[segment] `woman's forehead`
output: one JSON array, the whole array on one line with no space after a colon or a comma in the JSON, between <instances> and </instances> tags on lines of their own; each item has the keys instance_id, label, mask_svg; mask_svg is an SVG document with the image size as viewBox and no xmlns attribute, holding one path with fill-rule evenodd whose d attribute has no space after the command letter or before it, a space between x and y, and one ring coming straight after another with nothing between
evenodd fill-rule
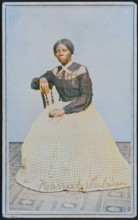
<instances>
[{"instance_id":1,"label":"woman's forehead","mask_svg":"<svg viewBox=\"0 0 138 220\"><path fill-rule=\"evenodd\" d=\"M59 49L69 49L63 44L61 43L57 45L56 50Z\"/></svg>"}]
</instances>

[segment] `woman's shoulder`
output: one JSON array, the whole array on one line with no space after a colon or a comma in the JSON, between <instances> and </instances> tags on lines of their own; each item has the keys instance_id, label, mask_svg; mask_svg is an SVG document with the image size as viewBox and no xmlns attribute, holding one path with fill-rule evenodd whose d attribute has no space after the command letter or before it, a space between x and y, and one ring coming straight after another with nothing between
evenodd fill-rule
<instances>
[{"instance_id":1,"label":"woman's shoulder","mask_svg":"<svg viewBox=\"0 0 138 220\"><path fill-rule=\"evenodd\" d=\"M74 72L76 76L78 76L85 73L88 73L88 70L86 66L73 61L70 66L67 67L67 69L73 73ZM51 71L54 75L57 75L58 71L59 73L62 68L62 66L58 66L54 67Z\"/></svg>"},{"instance_id":2,"label":"woman's shoulder","mask_svg":"<svg viewBox=\"0 0 138 220\"><path fill-rule=\"evenodd\" d=\"M74 64L76 67L76 72L77 76L84 74L88 74L88 70L86 66L78 63L74 62Z\"/></svg>"},{"instance_id":3,"label":"woman's shoulder","mask_svg":"<svg viewBox=\"0 0 138 220\"><path fill-rule=\"evenodd\" d=\"M85 65L80 64L76 62L72 62L72 63L69 67L70 70L82 69L86 70L87 69Z\"/></svg>"}]
</instances>

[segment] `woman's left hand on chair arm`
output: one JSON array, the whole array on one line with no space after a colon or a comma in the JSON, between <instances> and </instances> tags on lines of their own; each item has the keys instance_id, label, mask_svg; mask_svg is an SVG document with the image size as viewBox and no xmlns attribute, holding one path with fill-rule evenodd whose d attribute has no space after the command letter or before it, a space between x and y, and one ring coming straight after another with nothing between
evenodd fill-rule
<instances>
[{"instance_id":1,"label":"woman's left hand on chair arm","mask_svg":"<svg viewBox=\"0 0 138 220\"><path fill-rule=\"evenodd\" d=\"M31 83L31 88L37 90L41 89L40 88L40 79L42 78L46 78L49 84L49 88L52 89L53 84L51 80L51 71L47 71L46 73L39 77L37 77L33 78L32 82Z\"/></svg>"}]
</instances>

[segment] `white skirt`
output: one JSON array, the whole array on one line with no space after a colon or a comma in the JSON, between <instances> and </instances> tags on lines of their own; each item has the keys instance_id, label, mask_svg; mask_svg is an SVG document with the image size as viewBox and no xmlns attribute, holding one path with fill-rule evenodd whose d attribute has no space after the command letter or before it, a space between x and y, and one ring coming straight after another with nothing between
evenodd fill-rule
<instances>
[{"instance_id":1,"label":"white skirt","mask_svg":"<svg viewBox=\"0 0 138 220\"><path fill-rule=\"evenodd\" d=\"M16 181L25 187L42 192L50 192L66 190L77 191L89 191L113 189L122 188L130 186L130 166L121 154L104 121L94 105L92 104L85 110L78 113L66 114L60 117L49 118L49 110L56 108L61 108L68 103L59 101L57 104L51 105L44 109L37 119L32 125L30 130L22 146L22 166L19 170L16 176Z\"/></svg>"}]
</instances>

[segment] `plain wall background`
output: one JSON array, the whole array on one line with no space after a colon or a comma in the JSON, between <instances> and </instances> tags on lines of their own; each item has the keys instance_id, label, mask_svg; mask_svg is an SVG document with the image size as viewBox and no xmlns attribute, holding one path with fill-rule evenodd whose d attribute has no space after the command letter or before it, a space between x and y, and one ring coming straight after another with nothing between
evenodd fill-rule
<instances>
[{"instance_id":1,"label":"plain wall background","mask_svg":"<svg viewBox=\"0 0 138 220\"><path fill-rule=\"evenodd\" d=\"M44 72L53 68L59 64L53 53L53 46L56 41L62 38L68 38L74 43L75 49L75 53L73 56L73 60L84 65L88 68L93 84L93 103L96 107L103 117L113 137L117 141L131 141L131 81L133 61L133 7L131 6L74 6L31 6L6 6L6 48L7 84L8 118L9 141L14 142L22 142L27 134L32 123L39 115L43 109L42 101L39 91L31 90L30 85L32 78L42 75Z\"/></svg>"}]
</instances>

